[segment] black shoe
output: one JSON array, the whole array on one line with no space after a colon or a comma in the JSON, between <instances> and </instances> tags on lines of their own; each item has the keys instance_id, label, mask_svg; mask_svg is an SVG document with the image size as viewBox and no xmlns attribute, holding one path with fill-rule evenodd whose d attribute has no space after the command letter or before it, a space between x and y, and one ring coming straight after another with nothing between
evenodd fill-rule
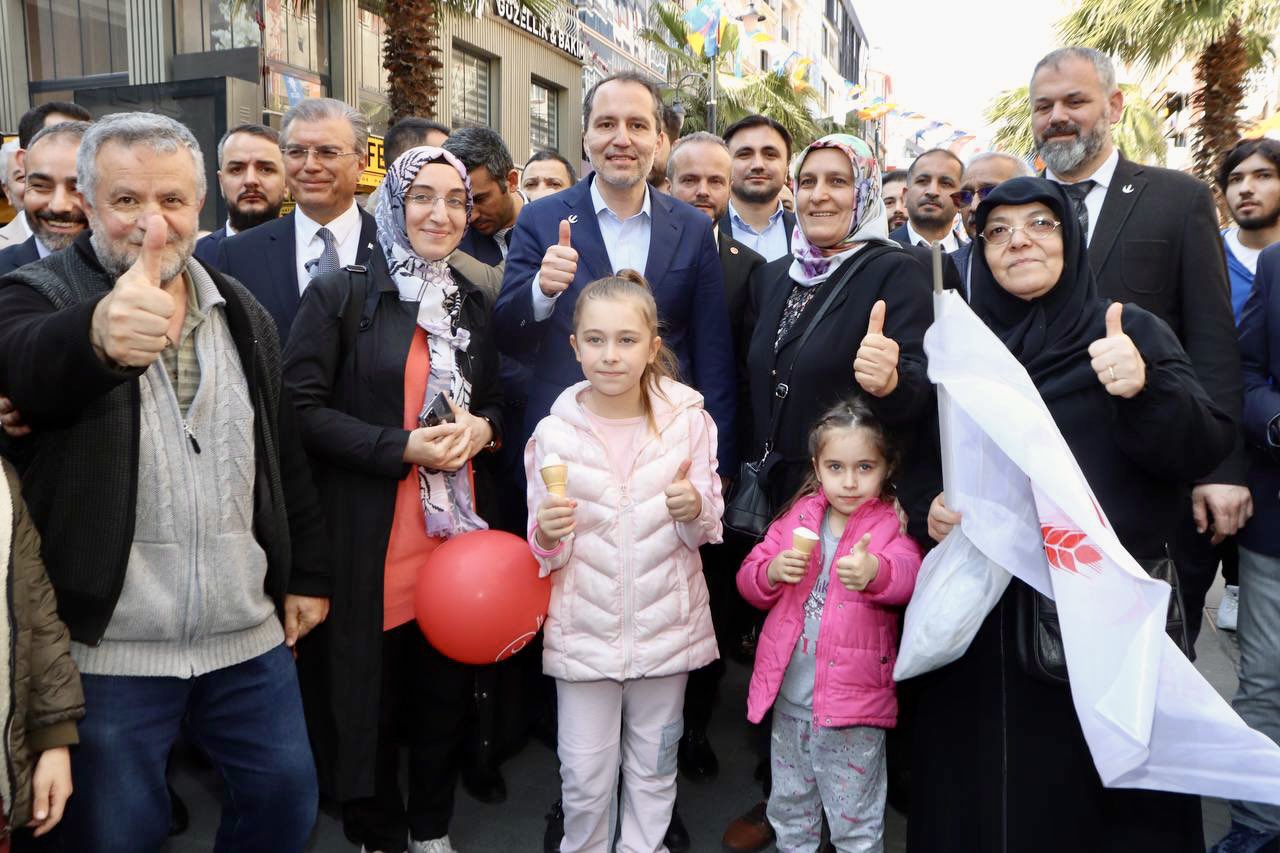
<instances>
[{"instance_id":1,"label":"black shoe","mask_svg":"<svg viewBox=\"0 0 1280 853\"><path fill-rule=\"evenodd\" d=\"M692 730L686 730L678 745L678 768L690 781L703 782L714 779L718 773L718 760L707 739L705 732Z\"/></svg>"},{"instance_id":2,"label":"black shoe","mask_svg":"<svg viewBox=\"0 0 1280 853\"><path fill-rule=\"evenodd\" d=\"M172 837L183 833L189 828L189 811L184 802L171 785L167 785L171 807L171 814L168 835Z\"/></svg>"},{"instance_id":3,"label":"black shoe","mask_svg":"<svg viewBox=\"0 0 1280 853\"><path fill-rule=\"evenodd\" d=\"M690 850L691 842L689 834L679 815L677 808L673 807L671 819L664 837L664 844L671 853L686 853Z\"/></svg>"},{"instance_id":4,"label":"black shoe","mask_svg":"<svg viewBox=\"0 0 1280 853\"><path fill-rule=\"evenodd\" d=\"M475 799L486 804L497 804L507 801L507 791L503 777L497 768L472 766L462 770L461 779L464 789Z\"/></svg>"},{"instance_id":5,"label":"black shoe","mask_svg":"<svg viewBox=\"0 0 1280 853\"><path fill-rule=\"evenodd\" d=\"M546 825L543 842L543 853L556 853L560 848L564 833L564 815L562 807L562 801L558 799L552 805L550 811L545 815Z\"/></svg>"}]
</instances>

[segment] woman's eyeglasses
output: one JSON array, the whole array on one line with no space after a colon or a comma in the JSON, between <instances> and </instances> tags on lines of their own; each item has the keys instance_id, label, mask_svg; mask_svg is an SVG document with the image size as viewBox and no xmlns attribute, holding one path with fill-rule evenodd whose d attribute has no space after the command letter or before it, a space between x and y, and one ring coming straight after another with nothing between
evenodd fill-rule
<instances>
[{"instance_id":1,"label":"woman's eyeglasses","mask_svg":"<svg viewBox=\"0 0 1280 853\"><path fill-rule=\"evenodd\" d=\"M1037 241L1047 237L1060 227L1061 222L1044 217L1035 217L1021 226L1015 226L999 223L987 226L980 235L987 244L994 245L1003 245L1009 243L1015 231L1022 230L1030 238Z\"/></svg>"},{"instance_id":2,"label":"woman's eyeglasses","mask_svg":"<svg viewBox=\"0 0 1280 853\"><path fill-rule=\"evenodd\" d=\"M975 190L963 189L948 195L958 209L970 206L976 198L979 202L983 200L998 186L996 184L982 186Z\"/></svg>"},{"instance_id":3,"label":"woman's eyeglasses","mask_svg":"<svg viewBox=\"0 0 1280 853\"><path fill-rule=\"evenodd\" d=\"M457 212L465 209L465 202L462 198L422 193L406 195L406 203L412 205L433 208L438 201L442 201L448 210Z\"/></svg>"}]
</instances>

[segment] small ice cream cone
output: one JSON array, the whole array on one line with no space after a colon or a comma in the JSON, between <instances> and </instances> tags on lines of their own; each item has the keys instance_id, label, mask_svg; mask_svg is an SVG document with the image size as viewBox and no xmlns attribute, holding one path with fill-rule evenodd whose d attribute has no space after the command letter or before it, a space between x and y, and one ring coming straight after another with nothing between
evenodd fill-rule
<instances>
[{"instance_id":1,"label":"small ice cream cone","mask_svg":"<svg viewBox=\"0 0 1280 853\"><path fill-rule=\"evenodd\" d=\"M813 552L819 541L819 536L815 533L807 528L803 527L797 527L793 529L792 549L801 552L806 558Z\"/></svg>"},{"instance_id":2,"label":"small ice cream cone","mask_svg":"<svg viewBox=\"0 0 1280 853\"><path fill-rule=\"evenodd\" d=\"M567 481L567 466L556 453L552 453L547 456L541 469L541 476L549 492L559 497L564 497L566 493Z\"/></svg>"}]
</instances>

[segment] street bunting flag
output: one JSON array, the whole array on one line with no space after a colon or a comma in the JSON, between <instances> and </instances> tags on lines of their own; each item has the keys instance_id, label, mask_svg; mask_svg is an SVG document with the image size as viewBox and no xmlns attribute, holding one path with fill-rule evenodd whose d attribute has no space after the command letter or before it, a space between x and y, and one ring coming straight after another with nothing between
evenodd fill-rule
<instances>
[{"instance_id":1,"label":"street bunting flag","mask_svg":"<svg viewBox=\"0 0 1280 853\"><path fill-rule=\"evenodd\" d=\"M1280 746L1248 727L1197 671L1164 631L1170 587L1148 576L1119 541L1070 450L1024 368L953 290L935 296L935 321L925 336L929 378L939 386L942 440L948 504L961 511L963 522L948 535L964 537L994 564L1057 601L1074 705L1098 773L1107 787L1153 789L1280 805ZM963 549L933 550L923 571L948 569L945 565L927 567L931 559L950 560ZM904 630L906 635L925 630L913 621L909 605Z\"/></svg>"},{"instance_id":2,"label":"street bunting flag","mask_svg":"<svg viewBox=\"0 0 1280 853\"><path fill-rule=\"evenodd\" d=\"M723 21L720 6L715 0L702 0L684 15L683 19L688 28L687 38L690 46L696 54L702 54L709 58L717 56L720 31Z\"/></svg>"}]
</instances>

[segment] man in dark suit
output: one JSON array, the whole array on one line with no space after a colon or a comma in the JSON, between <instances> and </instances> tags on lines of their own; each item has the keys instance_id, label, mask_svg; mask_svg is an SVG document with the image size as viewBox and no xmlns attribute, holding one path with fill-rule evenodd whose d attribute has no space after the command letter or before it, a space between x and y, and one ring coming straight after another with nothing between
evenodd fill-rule
<instances>
[{"instance_id":1,"label":"man in dark suit","mask_svg":"<svg viewBox=\"0 0 1280 853\"><path fill-rule=\"evenodd\" d=\"M1247 724L1280 743L1280 633L1276 629L1280 614L1280 393L1280 283L1280 243L1259 254L1253 288L1242 310L1239 329L1244 385L1244 429L1250 453L1248 479L1257 512L1238 535L1240 600L1237 634L1240 645L1240 679L1233 706ZM1211 853L1264 849L1280 835L1280 805L1232 801L1231 808L1232 823L1228 835L1211 848Z\"/></svg>"},{"instance_id":2,"label":"man in dark suit","mask_svg":"<svg viewBox=\"0 0 1280 853\"><path fill-rule=\"evenodd\" d=\"M706 218L689 206L649 189L646 181L658 133L661 99L653 83L638 75L623 72L594 85L586 102L584 144L596 173L570 189L530 204L517 222L494 315L499 343L513 357L533 358L534 369L523 436L528 436L562 390L583 377L569 344L575 299L585 284L628 267L642 271L652 287L663 326L663 338L679 358L682 377L701 392L718 427L721 473L731 473L736 462L734 446L734 402L736 387L733 350L717 248Z\"/></svg>"},{"instance_id":3,"label":"man in dark suit","mask_svg":"<svg viewBox=\"0 0 1280 853\"><path fill-rule=\"evenodd\" d=\"M729 149L732 163L731 197L727 213L719 219L719 234L731 237L760 254L768 262L788 254L796 222L795 215L783 207L779 196L787 180L787 169L791 156L792 140L786 128L772 118L758 114L744 117L725 130L724 139Z\"/></svg>"},{"instance_id":4,"label":"man in dark suit","mask_svg":"<svg viewBox=\"0 0 1280 853\"><path fill-rule=\"evenodd\" d=\"M1088 256L1102 296L1136 304L1162 318L1180 339L1205 390L1221 409L1240 422L1242 390L1239 353L1215 205L1209 186L1183 173L1134 163L1121 157L1112 140L1111 125L1120 120L1123 102L1110 58L1090 48L1070 47L1053 51L1036 64L1030 88L1033 133L1048 179L1062 183L1075 204L1076 214L1088 236ZM1245 478L1247 463L1242 444L1214 473L1193 488L1188 515L1174 548L1191 641L1198 635L1204 598L1218 567L1212 545L1237 532L1253 512Z\"/></svg>"},{"instance_id":5,"label":"man in dark suit","mask_svg":"<svg viewBox=\"0 0 1280 853\"><path fill-rule=\"evenodd\" d=\"M227 238L219 245L215 267L243 283L273 316L284 342L287 338L303 291L313 276L356 264L365 264L376 247L376 229L373 217L359 208L354 201L358 179L367 162L368 119L355 108L333 98L304 99L284 114L280 136L286 183L297 206L291 214Z\"/></svg>"},{"instance_id":6,"label":"man in dark suit","mask_svg":"<svg viewBox=\"0 0 1280 853\"><path fill-rule=\"evenodd\" d=\"M967 297L968 290L969 266L970 254L978 243L975 220L978 205L996 186L1015 177L1032 175L1032 171L1024 161L1012 155L1000 152L985 152L972 158L964 171L958 191L951 193L951 199L960 215L970 241L949 255L958 271Z\"/></svg>"},{"instance_id":7,"label":"man in dark suit","mask_svg":"<svg viewBox=\"0 0 1280 853\"><path fill-rule=\"evenodd\" d=\"M957 252L965 243L955 225L957 210L950 194L959 191L964 167L962 161L953 153L944 149L933 149L920 154L908 168L906 189L904 196L908 222L889 233L889 238L903 246L927 246L940 241L945 252Z\"/></svg>"},{"instance_id":8,"label":"man in dark suit","mask_svg":"<svg viewBox=\"0 0 1280 853\"><path fill-rule=\"evenodd\" d=\"M225 226L200 239L196 244L194 257L215 266L219 245L228 237L278 218L285 198L285 174L277 131L267 126L249 123L236 126L227 131L219 142L217 149L219 166L217 177L228 214Z\"/></svg>"},{"instance_id":9,"label":"man in dark suit","mask_svg":"<svg viewBox=\"0 0 1280 853\"><path fill-rule=\"evenodd\" d=\"M46 127L34 135L25 153L26 180L24 213L33 234L27 240L0 250L0 276L69 246L88 226L81 196L77 189L77 153L81 140L90 126L87 122L72 121Z\"/></svg>"},{"instance_id":10,"label":"man in dark suit","mask_svg":"<svg viewBox=\"0 0 1280 853\"><path fill-rule=\"evenodd\" d=\"M497 265L503 262L510 247L511 231L525 201L519 190L519 174L506 144L496 132L487 128L461 128L451 133L442 146L461 160L468 171L472 186L473 202L472 219L457 249L486 264Z\"/></svg>"}]
</instances>

